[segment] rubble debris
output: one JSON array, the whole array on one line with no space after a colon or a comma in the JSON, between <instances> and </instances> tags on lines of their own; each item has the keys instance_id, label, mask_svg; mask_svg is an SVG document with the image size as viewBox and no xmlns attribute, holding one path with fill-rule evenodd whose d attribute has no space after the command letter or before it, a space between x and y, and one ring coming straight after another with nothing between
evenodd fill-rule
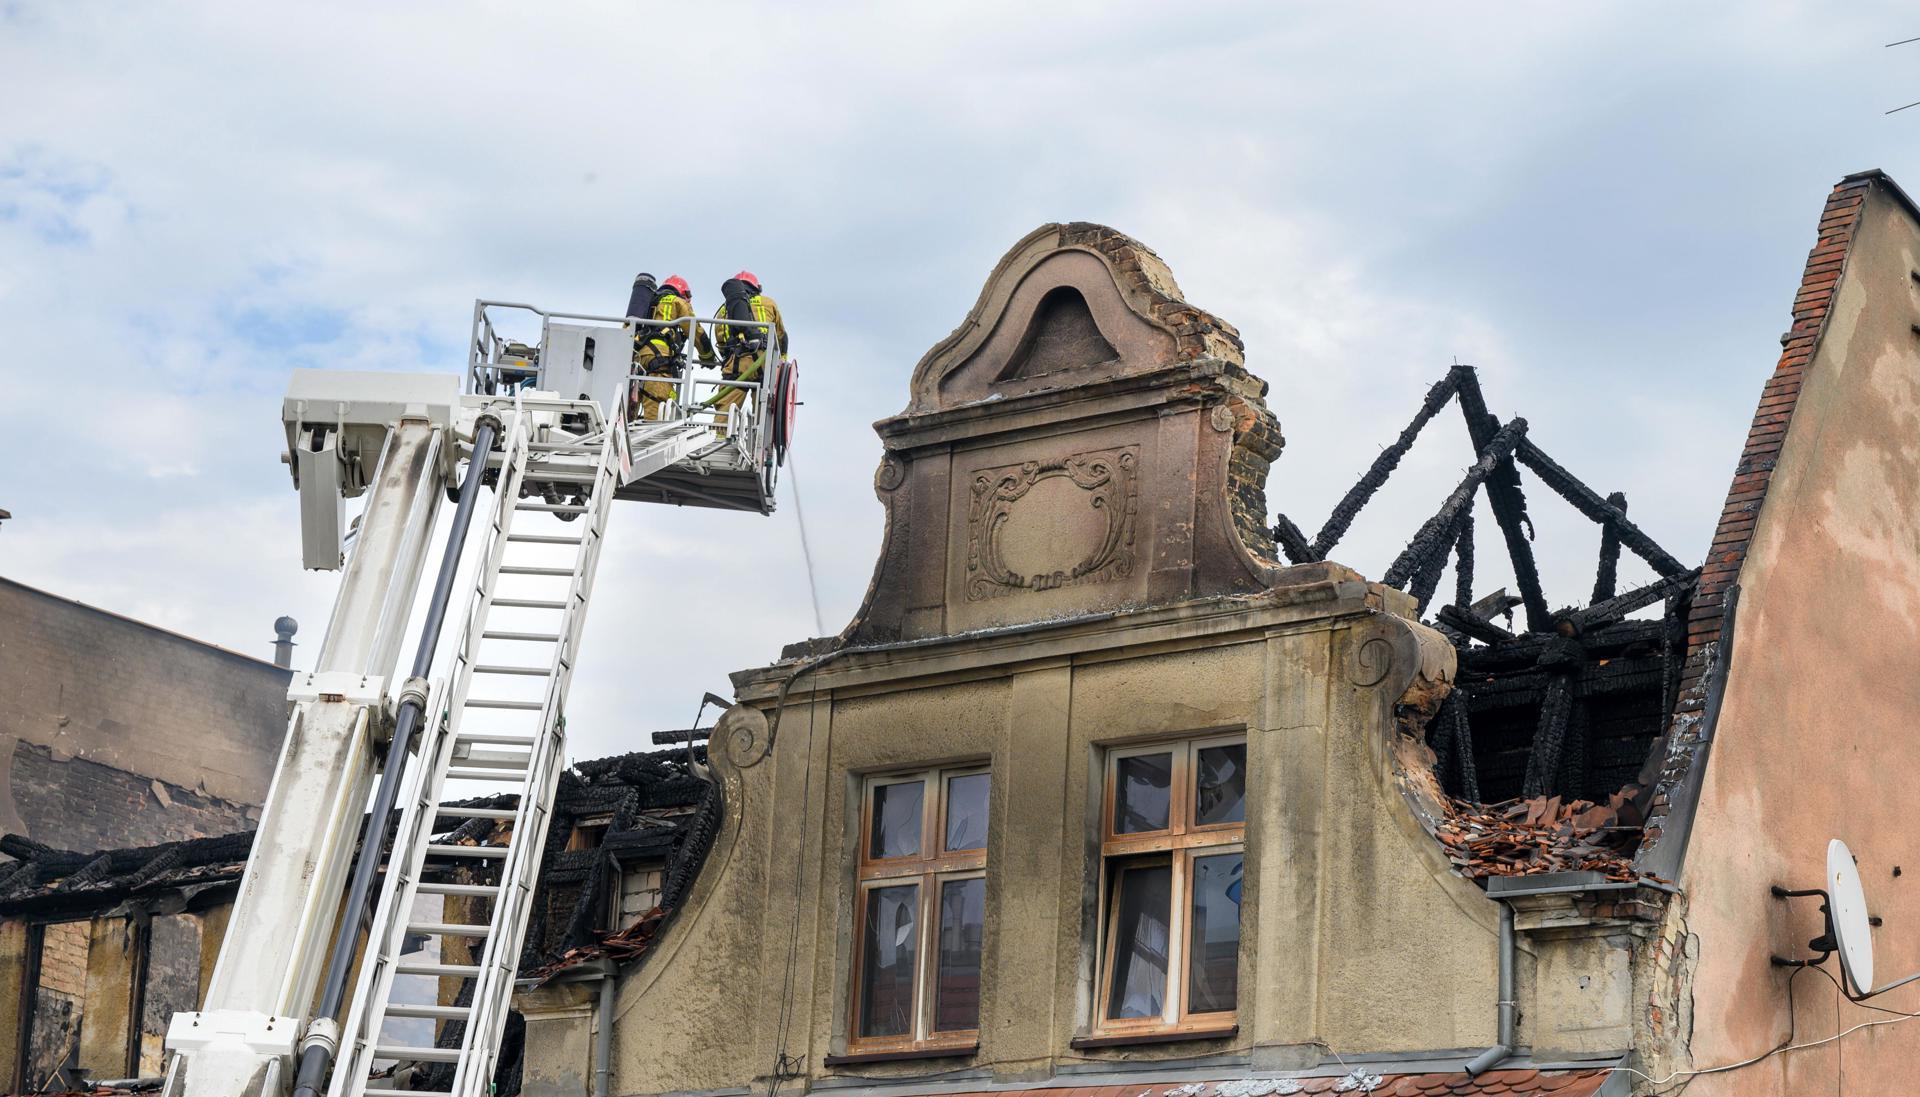
<instances>
[{"instance_id":1,"label":"rubble debris","mask_svg":"<svg viewBox=\"0 0 1920 1097\"><path fill-rule=\"evenodd\" d=\"M1498 876L1519 876L1568 871L1601 872L1609 881L1628 882L1638 878L1632 858L1641 834L1632 809L1633 790L1621 789L1602 803L1549 796L1482 805L1459 799L1451 801L1449 814L1435 829L1457 871L1471 879Z\"/></svg>"}]
</instances>

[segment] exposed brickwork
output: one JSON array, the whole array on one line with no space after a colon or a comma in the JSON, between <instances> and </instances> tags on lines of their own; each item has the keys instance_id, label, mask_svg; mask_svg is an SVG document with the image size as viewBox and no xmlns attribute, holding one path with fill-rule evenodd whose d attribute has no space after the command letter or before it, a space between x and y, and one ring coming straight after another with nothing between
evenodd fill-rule
<instances>
[{"instance_id":1,"label":"exposed brickwork","mask_svg":"<svg viewBox=\"0 0 1920 1097\"><path fill-rule=\"evenodd\" d=\"M1099 252L1110 262L1122 283L1147 293L1152 302L1150 310L1155 319L1172 330L1179 359L1218 358L1237 364L1244 364L1244 345L1238 332L1231 324L1185 301L1168 265L1146 245L1112 228L1094 223L1074 222L1059 226L1061 246L1084 247Z\"/></svg>"},{"instance_id":2,"label":"exposed brickwork","mask_svg":"<svg viewBox=\"0 0 1920 1097\"><path fill-rule=\"evenodd\" d=\"M1843 273L1867 193L1883 180L1877 172L1843 178L1828 196L1792 309L1792 324L1782 337L1782 354L1765 384L1703 567L1687 624L1687 650L1666 757L1648 819L1643 852L1657 843L1673 789L1690 767L1701 737L1700 718L1706 702L1707 674L1719 652L1729 590L1738 579L1804 379L1825 328L1833 293Z\"/></svg>"},{"instance_id":3,"label":"exposed brickwork","mask_svg":"<svg viewBox=\"0 0 1920 1097\"><path fill-rule=\"evenodd\" d=\"M1278 420L1258 399L1233 400L1227 407L1234 417L1234 442L1228 465L1228 497L1237 531L1244 546L1255 555L1267 560L1278 560L1271 530L1265 517L1268 513L1265 491L1269 470L1285 445Z\"/></svg>"},{"instance_id":4,"label":"exposed brickwork","mask_svg":"<svg viewBox=\"0 0 1920 1097\"><path fill-rule=\"evenodd\" d=\"M21 742L13 750L10 793L25 818L61 821L50 838L60 846L81 850L132 847L244 831L253 826L248 807L77 757L58 761L47 747Z\"/></svg>"}]
</instances>

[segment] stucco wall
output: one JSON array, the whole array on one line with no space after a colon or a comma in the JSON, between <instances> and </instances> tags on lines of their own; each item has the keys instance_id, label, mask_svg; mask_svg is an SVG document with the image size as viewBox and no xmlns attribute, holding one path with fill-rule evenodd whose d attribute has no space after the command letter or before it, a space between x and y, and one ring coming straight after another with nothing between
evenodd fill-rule
<instances>
[{"instance_id":1,"label":"stucco wall","mask_svg":"<svg viewBox=\"0 0 1920 1097\"><path fill-rule=\"evenodd\" d=\"M1767 964L1769 953L1802 956L1820 928L1816 902L1769 898L1767 886L1820 887L1827 839L1843 837L1858 858L1870 905L1886 924L1874 933L1881 982L1920 970L1920 838L1911 821L1910 778L1920 767L1920 438L1920 284L1920 233L1913 214L1882 186L1868 195L1820 344L1810 363L1742 570L1728 675L1682 880L1689 897L1685 928L1699 950L1691 990L1693 1066L1708 1067L1759 1055L1788 1036L1786 973ZM1885 1080L1910 1077L1920 1049L1920 1023L1871 1028L1824 1047L1786 1054L1730 1074L1700 1077L1689 1094L1781 1095L1862 1091L1897 1092ZM1794 1038L1817 1039L1882 1015L1845 1003L1822 975L1810 971L1795 982ZM1920 1010L1920 988L1892 992L1875 1004L1902 1011Z\"/></svg>"},{"instance_id":2,"label":"stucco wall","mask_svg":"<svg viewBox=\"0 0 1920 1097\"><path fill-rule=\"evenodd\" d=\"M131 846L246 829L248 809L264 800L286 724L287 670L0 578L0 827L57 847L79 849Z\"/></svg>"},{"instance_id":3,"label":"stucco wall","mask_svg":"<svg viewBox=\"0 0 1920 1097\"><path fill-rule=\"evenodd\" d=\"M1474 1051L1493 1040L1496 907L1476 887L1450 873L1439 848L1420 828L1393 776L1394 704L1417 678L1450 674L1450 647L1382 608L1382 592L1349 578L1261 599L1213 602L1128 614L1115 621L850 658L807 679L791 698L766 759L764 718L779 671L746 688L715 741L716 770L728 794L728 822L686 907L643 965L620 983L615 1041L615 1092L631 1094L716 1090L766 1083L782 1050L818 1085L836 1077L905 1078L957 1071L1011 1081L1112 1063L1218 1055L1272 1069L1318 1064L1326 1052ZM1104 747L1173 734L1245 729L1250 748L1238 1033L1230 1038L1116 1048L1070 1048L1089 1027L1099 758ZM962 1059L822 1066L845 1047L854 852L849 825L861 774L885 768L988 759L993 773L980 1051ZM528 999L528 1083L544 1094L578 1093L586 1080L578 996Z\"/></svg>"}]
</instances>

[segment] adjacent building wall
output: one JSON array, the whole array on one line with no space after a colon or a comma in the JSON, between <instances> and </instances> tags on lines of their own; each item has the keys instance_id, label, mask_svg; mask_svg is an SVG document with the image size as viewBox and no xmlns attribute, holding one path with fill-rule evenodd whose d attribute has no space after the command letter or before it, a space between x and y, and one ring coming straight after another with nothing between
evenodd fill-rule
<instances>
[{"instance_id":1,"label":"adjacent building wall","mask_svg":"<svg viewBox=\"0 0 1920 1097\"><path fill-rule=\"evenodd\" d=\"M1844 1002L1819 970L1793 978L1789 1016L1788 971L1768 965L1769 954L1809 957L1807 942L1821 931L1817 900L1774 900L1767 887L1821 888L1828 839L1842 837L1855 853L1872 912L1885 921L1873 934L1880 983L1920 971L1920 834L1911 821L1912 777L1920 768L1920 338L1920 217L1890 181L1875 173L1843 181L1827 206L1780 367L1771 378L1709 567L1732 562L1739 586L1731 639L1719 636L1727 675L1681 881L1688 897L1681 927L1698 966L1667 1006L1692 1011L1691 1065L1678 1056L1655 1071L1718 1066L1757 1056L1788 1038L1808 1042L1886 1015ZM1875 1027L1818 1048L1779 1054L1753 1067L1694 1080L1689 1095L1898 1092L1920 1054L1920 1023ZM1891 993L1874 1004L1901 1011L1920 1010L1920 986Z\"/></svg>"},{"instance_id":2,"label":"adjacent building wall","mask_svg":"<svg viewBox=\"0 0 1920 1097\"><path fill-rule=\"evenodd\" d=\"M286 669L0 578L0 831L19 833L56 848L79 850L128 847L248 829L268 788L286 722Z\"/></svg>"}]
</instances>

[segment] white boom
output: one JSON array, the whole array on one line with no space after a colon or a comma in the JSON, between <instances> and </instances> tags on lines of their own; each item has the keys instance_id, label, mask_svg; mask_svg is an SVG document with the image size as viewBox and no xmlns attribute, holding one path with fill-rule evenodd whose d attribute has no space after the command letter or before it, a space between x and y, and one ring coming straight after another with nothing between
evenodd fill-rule
<instances>
[{"instance_id":1,"label":"white boom","mask_svg":"<svg viewBox=\"0 0 1920 1097\"><path fill-rule=\"evenodd\" d=\"M283 409L292 472L301 495L303 557L308 567L345 569L315 670L294 676L287 736L202 1010L174 1015L168 1031L167 1097L359 1097L400 1091L368 1082L374 1074L444 1062L441 1093L489 1094L565 747L564 707L613 500L629 499L770 513L797 399L793 363L728 379L706 374L685 353L699 324L725 329L768 363L779 358L769 325L693 318L668 324L477 301L465 383L435 375L296 370ZM435 676L438 642L483 484L494 487L449 668ZM395 665L415 606L442 498L457 504L409 674ZM504 842L434 844L444 818L498 821ZM415 976L460 979L455 1004L401 1000L396 981ZM471 963L409 961L400 954L408 935L463 943ZM679 358L656 359L645 377L630 370L636 332L682 344ZM628 422L635 387L645 381L669 387L655 418ZM512 313L538 320L538 338L516 343L500 336L495 320ZM465 921L415 915L422 895L469 913ZM353 533L344 535L346 498L368 497ZM450 787L469 799L493 792L487 806L442 806ZM375 881L395 811L401 816L375 901ZM732 389L747 397L730 409L718 399Z\"/></svg>"}]
</instances>

